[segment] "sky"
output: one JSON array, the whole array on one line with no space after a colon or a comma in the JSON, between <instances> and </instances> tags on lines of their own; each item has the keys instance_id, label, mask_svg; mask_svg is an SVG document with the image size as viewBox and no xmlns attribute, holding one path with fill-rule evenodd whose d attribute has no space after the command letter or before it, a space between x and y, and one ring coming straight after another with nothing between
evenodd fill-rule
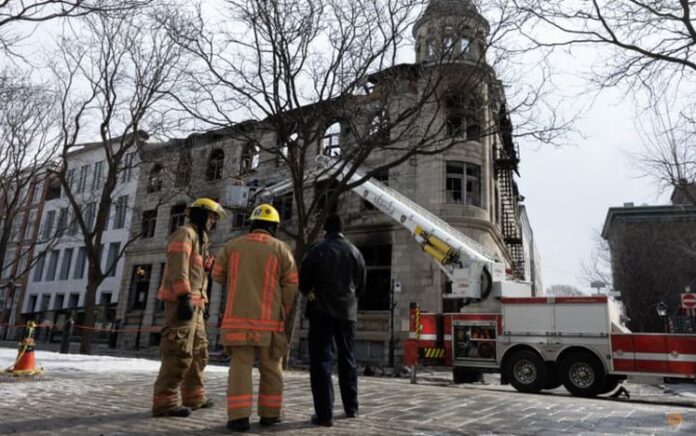
<instances>
[{"instance_id":1,"label":"sky","mask_svg":"<svg viewBox=\"0 0 696 436\"><path fill-rule=\"evenodd\" d=\"M581 263L590 259L608 209L630 201L636 204L663 204L668 202L669 192L660 192L654 181L641 177L631 160L630 155L642 150L642 141L637 131L632 100L624 98L618 91L608 91L598 96L576 126L582 134L573 136L567 145L556 147L519 140L521 159L519 184L534 232L541 258L542 278L545 289L554 284L569 284L589 292L589 284L581 275ZM597 59L596 53L587 51L559 57L558 66L562 65L566 73L583 70ZM34 41L48 40L51 29L58 29L56 23L44 27L34 35ZM564 78L575 93L581 92L582 86L581 80L571 74ZM578 103L585 109L589 108L588 97L580 97ZM413 62L413 53L409 50L403 62ZM207 5L215 4L216 0L206 0ZM30 43L26 48L31 50Z\"/></svg>"},{"instance_id":2,"label":"sky","mask_svg":"<svg viewBox=\"0 0 696 436\"><path fill-rule=\"evenodd\" d=\"M598 98L592 109L577 126L587 138L576 138L574 144L559 148L521 143L520 189L525 201L541 258L542 278L545 289L554 284L568 284L589 292L589 283L581 275L581 263L590 259L609 208L620 206L629 201L637 205L668 203L669 193L661 193L653 180L641 177L630 156L642 150L642 142L636 130L632 101L621 101L615 92Z\"/></svg>"}]
</instances>

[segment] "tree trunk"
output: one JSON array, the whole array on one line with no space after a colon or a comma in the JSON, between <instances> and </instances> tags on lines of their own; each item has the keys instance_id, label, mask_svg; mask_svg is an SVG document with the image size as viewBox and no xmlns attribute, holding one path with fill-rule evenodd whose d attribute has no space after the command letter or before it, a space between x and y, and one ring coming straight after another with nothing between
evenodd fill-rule
<instances>
[{"instance_id":1,"label":"tree trunk","mask_svg":"<svg viewBox=\"0 0 696 436\"><path fill-rule=\"evenodd\" d=\"M288 344L288 349L283 364L283 368L287 369L289 365L290 356L295 349L299 350L299 331L301 324L302 309L304 298L305 297L298 293L298 297L296 298L285 325L285 331ZM306 244L302 241L296 241L296 248L294 253L298 271L306 250Z\"/></svg>"},{"instance_id":2,"label":"tree trunk","mask_svg":"<svg viewBox=\"0 0 696 436\"><path fill-rule=\"evenodd\" d=\"M97 272L93 268L91 264L89 269L84 308L85 315L84 326L88 328L82 330L80 349L80 354L91 354L92 344L92 338L93 330L91 329L95 324L95 312L96 292L100 283Z\"/></svg>"}]
</instances>

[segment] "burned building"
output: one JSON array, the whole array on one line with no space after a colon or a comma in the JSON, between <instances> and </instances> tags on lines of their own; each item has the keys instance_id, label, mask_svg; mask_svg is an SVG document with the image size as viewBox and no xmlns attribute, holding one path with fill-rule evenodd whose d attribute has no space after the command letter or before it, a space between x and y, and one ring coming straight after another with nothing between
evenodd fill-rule
<instances>
[{"instance_id":1,"label":"burned building","mask_svg":"<svg viewBox=\"0 0 696 436\"><path fill-rule=\"evenodd\" d=\"M509 273L523 280L533 280L528 257L531 233L522 231L520 195L515 179L520 158L512 133L503 87L484 58L489 26L470 1L432 0L413 28L417 48L414 63L396 65L369 76L360 93L312 105L274 119L247 122L169 142L149 145L142 161L132 234L141 233L141 238L128 248L118 314L124 326L153 331L146 336L123 335L119 342L125 346L154 346L160 340L155 327L162 324L162 304L155 299L164 268L166 239L185 220L184 209L194 198L204 196L221 201L229 197L231 184L264 186L291 176L284 162L299 140L309 152L304 160L311 160L311 154L324 154L341 159L357 145L369 142L391 146L375 148L364 163L374 167L399 150L412 149L428 135L427 152L415 153L375 177L464 232L509 267ZM453 301L442 297L448 290L447 277L417 245L409 232L353 192L347 192L334 204L325 204L343 216L346 236L363 252L368 269L367 293L360 300L356 350L358 361L387 362L393 329L397 357L408 328L409 302L417 302L427 311L458 310ZM239 209L219 224L211 236L213 253L229 239L247 231L246 211ZM296 224L294 196L288 195L274 200L286 228L293 229ZM216 326L224 300L224 290L218 284L212 284L209 325ZM416 102L418 118L402 124L397 121L400 108ZM299 355L303 354L306 332L304 323L300 332ZM316 186L307 188L308 197L327 194ZM208 332L212 343L216 342L217 330L213 328ZM312 122L293 123L298 117ZM441 151L430 153L443 143Z\"/></svg>"}]
</instances>

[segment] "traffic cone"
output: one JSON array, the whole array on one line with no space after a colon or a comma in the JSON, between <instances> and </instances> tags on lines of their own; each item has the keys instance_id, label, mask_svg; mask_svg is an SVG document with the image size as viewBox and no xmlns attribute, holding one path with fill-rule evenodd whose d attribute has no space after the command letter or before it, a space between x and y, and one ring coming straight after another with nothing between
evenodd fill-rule
<instances>
[{"instance_id":1,"label":"traffic cone","mask_svg":"<svg viewBox=\"0 0 696 436\"><path fill-rule=\"evenodd\" d=\"M37 368L35 360L35 344L33 336L36 325L35 321L29 321L27 324L28 330L26 336L19 345L18 354L14 365L4 372L10 373L15 376L35 376L43 374L43 368Z\"/></svg>"}]
</instances>

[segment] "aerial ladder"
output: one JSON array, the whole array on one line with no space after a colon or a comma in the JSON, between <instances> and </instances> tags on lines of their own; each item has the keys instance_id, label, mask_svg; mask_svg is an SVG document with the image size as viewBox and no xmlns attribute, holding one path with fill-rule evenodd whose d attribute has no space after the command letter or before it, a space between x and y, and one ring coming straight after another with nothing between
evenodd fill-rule
<instances>
[{"instance_id":1,"label":"aerial ladder","mask_svg":"<svg viewBox=\"0 0 696 436\"><path fill-rule=\"evenodd\" d=\"M424 252L431 257L452 283L451 292L444 294L444 298L460 298L464 303L481 302L491 297L514 296L529 296L530 288L528 284L506 280L506 266L478 243L434 214L398 192L373 178L368 178L352 189L357 195L370 202L378 209L409 231ZM365 173L336 158L319 155L305 174L305 187L326 179L340 180L349 185L365 179ZM250 203L269 202L272 198L291 192L294 186L292 180L287 179L272 185L261 188L247 195L236 195L235 198L246 198Z\"/></svg>"}]
</instances>

